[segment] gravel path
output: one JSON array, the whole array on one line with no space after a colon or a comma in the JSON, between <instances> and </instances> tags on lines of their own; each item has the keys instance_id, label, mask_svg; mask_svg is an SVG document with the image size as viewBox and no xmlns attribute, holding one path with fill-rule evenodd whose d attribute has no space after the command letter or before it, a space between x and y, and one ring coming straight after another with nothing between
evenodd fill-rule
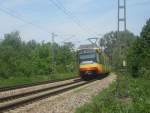
<instances>
[{"instance_id":1,"label":"gravel path","mask_svg":"<svg viewBox=\"0 0 150 113\"><path fill-rule=\"evenodd\" d=\"M75 109L76 108L84 104L89 101L90 101L91 98L104 88L108 87L109 84L116 79L116 75L112 74L111 75L103 79L99 80L96 81L91 83L67 92L62 94L61 94L51 97L35 102L34 102L31 104L26 105L22 107L17 108L13 110L10 110L4 113L73 113Z\"/></svg>"}]
</instances>

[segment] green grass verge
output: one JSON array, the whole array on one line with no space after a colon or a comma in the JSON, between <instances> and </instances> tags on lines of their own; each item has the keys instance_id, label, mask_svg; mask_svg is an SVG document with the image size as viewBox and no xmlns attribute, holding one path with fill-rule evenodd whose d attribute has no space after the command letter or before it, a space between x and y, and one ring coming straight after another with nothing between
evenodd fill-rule
<instances>
[{"instance_id":1,"label":"green grass verge","mask_svg":"<svg viewBox=\"0 0 150 113\"><path fill-rule=\"evenodd\" d=\"M96 96L93 98L91 102L84 105L76 109L76 113L150 113L150 80L148 79L140 78L136 78L128 77L128 84L129 98L127 99L120 99L116 97L115 96L115 83L112 84L108 87L110 88L105 89Z\"/></svg>"},{"instance_id":2,"label":"green grass verge","mask_svg":"<svg viewBox=\"0 0 150 113\"><path fill-rule=\"evenodd\" d=\"M27 76L29 77L25 76L21 76L11 77L7 79L3 78L0 78L0 87L9 86L21 84L28 84L38 82L50 80L61 80L69 78L76 76L78 75L75 73L60 73L62 74L47 75L37 75Z\"/></svg>"}]
</instances>

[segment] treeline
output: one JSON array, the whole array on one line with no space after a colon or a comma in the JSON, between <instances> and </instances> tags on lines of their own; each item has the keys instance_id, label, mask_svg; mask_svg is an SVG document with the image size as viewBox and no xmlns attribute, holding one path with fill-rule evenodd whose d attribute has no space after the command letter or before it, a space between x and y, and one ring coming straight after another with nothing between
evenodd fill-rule
<instances>
[{"instance_id":1,"label":"treeline","mask_svg":"<svg viewBox=\"0 0 150 113\"><path fill-rule=\"evenodd\" d=\"M127 59L127 56L129 48L131 48L131 47L136 39L137 37L132 33L128 31L124 32L119 32L118 36L117 37L117 32L112 32L105 34L103 38L101 38L100 43L101 48L103 48L105 53L109 56L111 63L113 69L116 70L120 68L122 68L123 63L124 62L122 61Z\"/></svg>"},{"instance_id":2,"label":"treeline","mask_svg":"<svg viewBox=\"0 0 150 113\"><path fill-rule=\"evenodd\" d=\"M74 49L74 45L71 43L65 43L62 45L60 45L56 43L53 44L49 42L45 43L46 42L38 43L33 40L26 42L22 41L20 36L18 32L13 32L4 35L4 39L0 41L0 77L7 78L17 76L43 75L47 75L52 74L52 46L53 46L55 54L54 62L54 66L55 72L59 73L74 72L76 71L76 54ZM141 33L140 36L136 36L132 33L129 31L124 32L120 32L118 36L117 37L117 32L112 32L105 34L103 38L101 38L100 43L101 48L103 48L105 52L109 57L112 65L112 68L116 70L122 68L122 62L124 59L127 63L127 71L131 73L131 75L136 76L134 77L141 76L145 76L146 78L150 77L150 18L146 23L146 24L143 28Z\"/></svg>"},{"instance_id":3,"label":"treeline","mask_svg":"<svg viewBox=\"0 0 150 113\"><path fill-rule=\"evenodd\" d=\"M45 75L52 74L52 46L53 46L55 54L54 61L55 61L54 64L55 72L60 73L73 72L75 71L76 63L75 56L74 45L71 43L65 43L62 45L60 45L56 43L53 44L49 42L45 43L46 42L38 43L33 40L26 42L22 41L20 36L19 33L20 32L13 32L4 35L4 39L0 41L0 77L7 78L16 76L21 76L40 75Z\"/></svg>"},{"instance_id":4,"label":"treeline","mask_svg":"<svg viewBox=\"0 0 150 113\"><path fill-rule=\"evenodd\" d=\"M132 33L128 31L124 32L119 32L118 36L117 37L117 32L112 32L105 34L103 38L100 41L100 45L104 50L111 60L112 68L116 70L118 70L122 68L123 62L121 61L125 60L127 63L127 71L130 72L131 75L135 77L142 76L149 78L150 76L150 18L146 23L146 24L143 28L141 34L140 32L140 36L136 36Z\"/></svg>"},{"instance_id":5,"label":"treeline","mask_svg":"<svg viewBox=\"0 0 150 113\"><path fill-rule=\"evenodd\" d=\"M130 32L129 31L125 32L120 32L118 38L116 32L112 32L108 33L101 39L100 44L106 53L112 60L112 67L117 73L117 83L113 84L107 89L106 89L98 94L93 100L92 98L92 102L86 104L77 109L75 113L107 113L150 113L150 81L150 18L146 23L146 24L143 28L140 34L140 36L135 36ZM127 61L127 65L126 67L122 67L122 60L126 60ZM137 77L136 79L134 78L133 77ZM124 75L126 76L121 76ZM131 75L133 76L132 78Z\"/></svg>"},{"instance_id":6,"label":"treeline","mask_svg":"<svg viewBox=\"0 0 150 113\"><path fill-rule=\"evenodd\" d=\"M130 72L135 77L142 76L146 78L150 78L150 19L149 19L144 26L140 34L140 38L139 36L135 42L134 42L132 47L130 49L128 53L127 59L128 61L128 68Z\"/></svg>"}]
</instances>

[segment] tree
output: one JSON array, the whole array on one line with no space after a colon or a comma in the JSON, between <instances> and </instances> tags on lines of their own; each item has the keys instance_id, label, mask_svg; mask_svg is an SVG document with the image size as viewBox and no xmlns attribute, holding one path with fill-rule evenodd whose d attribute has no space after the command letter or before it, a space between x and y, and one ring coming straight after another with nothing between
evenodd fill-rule
<instances>
[{"instance_id":1,"label":"tree","mask_svg":"<svg viewBox=\"0 0 150 113\"><path fill-rule=\"evenodd\" d=\"M150 62L149 64L150 60L150 18L146 23L146 24L143 28L139 38L136 41L133 45L129 52L128 57L128 63L130 64L129 67L128 67L133 76L136 76L143 75L147 77L150 77L149 75L150 73Z\"/></svg>"},{"instance_id":2,"label":"tree","mask_svg":"<svg viewBox=\"0 0 150 113\"><path fill-rule=\"evenodd\" d=\"M111 62L113 66L113 67L118 68L122 66L122 61L126 59L126 57L128 49L129 49L136 38L133 33L132 33L128 31L124 32L119 32L119 33L117 37L117 32L112 32L105 34L103 38L100 39L100 45L103 50L104 48L104 52L108 55L111 60Z\"/></svg>"},{"instance_id":3,"label":"tree","mask_svg":"<svg viewBox=\"0 0 150 113\"><path fill-rule=\"evenodd\" d=\"M1 53L0 51L0 60L1 58L0 65L0 70L1 68L0 72L2 77L9 77L11 72L11 74L15 74L16 70L17 63L19 60L19 58L21 54L18 53L21 52L22 44L21 39L19 35L19 32L13 32L9 34L7 34L4 36L4 40L1 42L0 49Z\"/></svg>"},{"instance_id":4,"label":"tree","mask_svg":"<svg viewBox=\"0 0 150 113\"><path fill-rule=\"evenodd\" d=\"M16 76L16 77L20 76L24 76L28 77L31 75L46 75L51 74L52 70L52 45L53 47L55 52L55 59L54 57L55 63L55 69L60 73L66 72L70 72L70 67L75 67L75 59L74 45L71 43L65 43L62 45L60 45L56 43L55 42L53 46L49 41L48 43L43 42L41 43L37 43L36 41L32 40L28 42L26 42L22 41L20 36L19 33L20 32L14 32L6 34L5 34L4 38L0 43L0 77L6 77L4 78L12 77Z\"/></svg>"}]
</instances>

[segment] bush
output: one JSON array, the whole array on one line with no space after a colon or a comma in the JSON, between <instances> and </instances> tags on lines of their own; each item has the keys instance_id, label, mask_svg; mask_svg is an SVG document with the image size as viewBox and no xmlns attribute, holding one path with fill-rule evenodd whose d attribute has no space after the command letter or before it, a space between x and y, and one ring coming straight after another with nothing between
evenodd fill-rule
<instances>
[{"instance_id":1,"label":"bush","mask_svg":"<svg viewBox=\"0 0 150 113\"><path fill-rule=\"evenodd\" d=\"M136 79L129 76L128 80L128 86L129 98L122 99L118 98L114 95L115 93L115 86L113 83L109 88L105 89L92 99L92 102L86 104L78 108L77 107L76 113L150 113L150 90L149 88L150 84L149 80L148 80L144 78L138 78Z\"/></svg>"},{"instance_id":2,"label":"bush","mask_svg":"<svg viewBox=\"0 0 150 113\"><path fill-rule=\"evenodd\" d=\"M150 62L149 64L150 60L150 18L146 23L146 24L143 28L141 34L141 35L136 41L130 49L127 57L128 59L128 68L131 73L134 77L142 76L146 78L150 78Z\"/></svg>"},{"instance_id":3,"label":"bush","mask_svg":"<svg viewBox=\"0 0 150 113\"><path fill-rule=\"evenodd\" d=\"M51 74L52 70L52 64L51 66L52 60L52 52L51 54L52 45L51 43L47 43L41 42L43 43L38 43L35 41L33 41L33 40L26 43L27 42L22 41L20 35L19 37L19 32L13 32L5 35L3 40L0 43L0 77L7 78L14 76L17 77L17 76L21 76L28 77L33 75L36 77L35 75L46 75ZM75 67L75 52L73 48L74 46L73 44L68 42L69 43L65 43L62 45L60 45L56 43L53 44L53 48L55 49L55 56L54 61L55 59L55 66L57 72L57 69L59 73L66 73L71 71L69 69L68 71L67 65L69 65L73 64L73 67ZM75 69L74 72L76 71Z\"/></svg>"}]
</instances>

